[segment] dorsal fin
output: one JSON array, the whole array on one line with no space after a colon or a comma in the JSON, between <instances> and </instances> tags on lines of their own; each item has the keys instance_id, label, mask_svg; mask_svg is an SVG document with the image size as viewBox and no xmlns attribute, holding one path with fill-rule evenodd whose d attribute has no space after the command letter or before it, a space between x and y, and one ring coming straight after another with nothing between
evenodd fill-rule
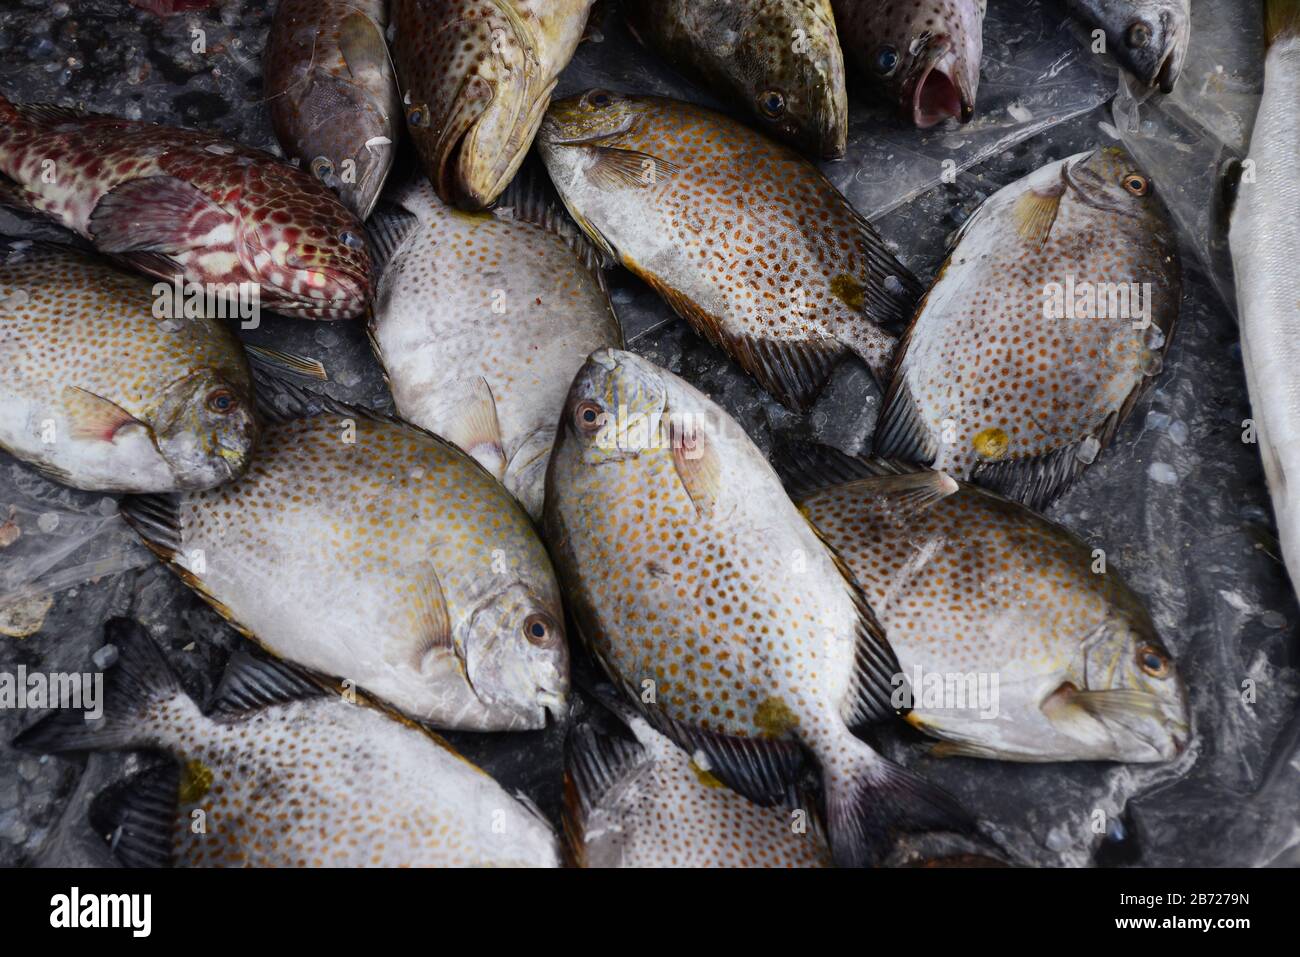
<instances>
[{"instance_id":1,"label":"dorsal fin","mask_svg":"<svg viewBox=\"0 0 1300 957\"><path fill-rule=\"evenodd\" d=\"M553 186L534 160L530 159L515 177L496 203L494 212L499 215L508 214L512 219L530 223L548 231L564 241L592 272L603 290L606 284L603 270L614 263L589 239L569 216Z\"/></svg>"},{"instance_id":2,"label":"dorsal fin","mask_svg":"<svg viewBox=\"0 0 1300 957\"><path fill-rule=\"evenodd\" d=\"M307 698L325 696L327 692L314 678L280 660L257 657L241 647L232 654L209 708L212 713L234 715Z\"/></svg>"}]
</instances>

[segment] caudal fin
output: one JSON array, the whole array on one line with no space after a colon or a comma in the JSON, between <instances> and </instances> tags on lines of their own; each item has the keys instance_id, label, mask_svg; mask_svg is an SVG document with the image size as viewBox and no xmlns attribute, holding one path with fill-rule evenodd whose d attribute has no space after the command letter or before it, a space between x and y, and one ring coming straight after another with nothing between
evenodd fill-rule
<instances>
[{"instance_id":1,"label":"caudal fin","mask_svg":"<svg viewBox=\"0 0 1300 957\"><path fill-rule=\"evenodd\" d=\"M106 640L119 649L118 662L106 673L102 718L89 722L82 710L59 710L45 717L19 735L13 743L16 748L45 753L81 750L110 750L134 747L147 742L149 730L144 719L151 706L184 693L159 649L142 625L130 618L114 618L105 626Z\"/></svg>"},{"instance_id":2,"label":"caudal fin","mask_svg":"<svg viewBox=\"0 0 1300 957\"><path fill-rule=\"evenodd\" d=\"M833 857L837 866L850 867L874 866L882 862L901 833L932 831L971 832L976 821L946 792L878 754L855 737L835 762L838 767L825 767L826 817Z\"/></svg>"}]
</instances>

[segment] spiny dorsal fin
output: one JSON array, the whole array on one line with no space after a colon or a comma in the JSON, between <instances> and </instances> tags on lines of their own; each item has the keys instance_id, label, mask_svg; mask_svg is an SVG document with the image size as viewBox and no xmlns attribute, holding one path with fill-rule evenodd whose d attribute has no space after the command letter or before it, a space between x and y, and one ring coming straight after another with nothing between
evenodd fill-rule
<instances>
[{"instance_id":1,"label":"spiny dorsal fin","mask_svg":"<svg viewBox=\"0 0 1300 957\"><path fill-rule=\"evenodd\" d=\"M257 657L242 648L233 653L209 708L210 712L231 715L237 715L267 707L313 697L324 697L326 693L317 680L281 660Z\"/></svg>"}]
</instances>

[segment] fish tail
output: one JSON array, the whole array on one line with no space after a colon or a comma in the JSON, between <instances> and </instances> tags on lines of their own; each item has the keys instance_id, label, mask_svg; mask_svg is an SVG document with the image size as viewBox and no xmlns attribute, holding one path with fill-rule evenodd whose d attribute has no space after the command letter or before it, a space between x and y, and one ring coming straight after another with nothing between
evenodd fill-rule
<instances>
[{"instance_id":1,"label":"fish tail","mask_svg":"<svg viewBox=\"0 0 1300 957\"><path fill-rule=\"evenodd\" d=\"M973 831L976 823L947 792L881 756L846 731L845 745L826 772L826 815L829 837L835 864L847 867L875 866L884 861L899 833L937 830L963 832Z\"/></svg>"},{"instance_id":2,"label":"fish tail","mask_svg":"<svg viewBox=\"0 0 1300 957\"><path fill-rule=\"evenodd\" d=\"M126 618L113 618L105 626L106 641L118 649L120 656L103 683L102 718L90 721L85 710L65 708L57 709L20 734L13 742L15 748L44 753L84 750L112 750L136 747L152 741L151 725L146 715L153 707L183 694L175 675L145 628L136 621Z\"/></svg>"},{"instance_id":3,"label":"fish tail","mask_svg":"<svg viewBox=\"0 0 1300 957\"><path fill-rule=\"evenodd\" d=\"M1267 43L1269 47L1282 40L1300 38L1300 0L1265 0L1265 22Z\"/></svg>"}]
</instances>

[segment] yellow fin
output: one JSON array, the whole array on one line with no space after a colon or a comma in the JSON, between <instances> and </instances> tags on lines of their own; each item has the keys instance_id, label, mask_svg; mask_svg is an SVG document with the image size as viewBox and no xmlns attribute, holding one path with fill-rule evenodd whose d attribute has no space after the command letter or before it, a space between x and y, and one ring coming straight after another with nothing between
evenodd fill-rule
<instances>
[{"instance_id":1,"label":"yellow fin","mask_svg":"<svg viewBox=\"0 0 1300 957\"><path fill-rule=\"evenodd\" d=\"M1013 209L1013 216L1018 234L1022 240L1036 249L1040 249L1046 242L1057 217L1063 192L1062 188L1044 192L1033 189L1026 192L1017 200Z\"/></svg>"},{"instance_id":2,"label":"yellow fin","mask_svg":"<svg viewBox=\"0 0 1300 957\"><path fill-rule=\"evenodd\" d=\"M455 423L448 428L445 437L477 460L499 481L504 475L506 462L495 401L490 386L484 377L476 375L470 383L468 391Z\"/></svg>"},{"instance_id":3,"label":"yellow fin","mask_svg":"<svg viewBox=\"0 0 1300 957\"><path fill-rule=\"evenodd\" d=\"M67 386L63 391L63 403L68 416L73 437L81 439L95 439L112 442L118 431L130 425L139 425L147 429L147 425L113 402L98 395L75 386Z\"/></svg>"},{"instance_id":4,"label":"yellow fin","mask_svg":"<svg viewBox=\"0 0 1300 957\"><path fill-rule=\"evenodd\" d=\"M675 469L687 493L701 516L710 515L717 504L721 478L720 462L717 453L703 429L695 429L689 434L684 435L674 430L669 437Z\"/></svg>"}]
</instances>

